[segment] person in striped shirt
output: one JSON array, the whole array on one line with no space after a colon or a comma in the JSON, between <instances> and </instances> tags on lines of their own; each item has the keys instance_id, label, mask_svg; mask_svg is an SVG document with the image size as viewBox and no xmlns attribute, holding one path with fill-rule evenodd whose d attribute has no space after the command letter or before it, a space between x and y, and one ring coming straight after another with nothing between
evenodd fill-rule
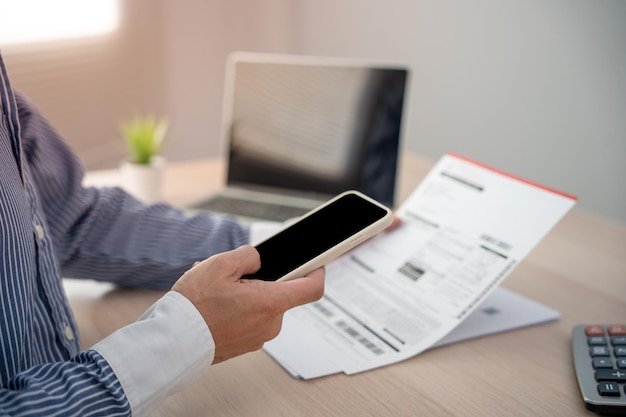
<instances>
[{"instance_id":1,"label":"person in striped shirt","mask_svg":"<svg viewBox=\"0 0 626 417\"><path fill-rule=\"evenodd\" d=\"M78 160L59 135L26 99L12 89L3 60L0 55L0 291L0 416L145 416L150 414L166 396L187 386L207 371L210 365L259 348L279 332L283 313L292 307L319 299L324 289L324 269L318 269L302 279L279 283L240 279L242 275L253 273L259 267L259 256L255 249L247 245L254 231L225 216L202 214L190 216L166 204L143 205L119 188L85 188L81 184L84 171ZM88 349L81 351L77 329L63 289L62 276L88 278L129 286L168 289L164 296L148 309L138 321L120 329Z\"/></svg>"}]
</instances>

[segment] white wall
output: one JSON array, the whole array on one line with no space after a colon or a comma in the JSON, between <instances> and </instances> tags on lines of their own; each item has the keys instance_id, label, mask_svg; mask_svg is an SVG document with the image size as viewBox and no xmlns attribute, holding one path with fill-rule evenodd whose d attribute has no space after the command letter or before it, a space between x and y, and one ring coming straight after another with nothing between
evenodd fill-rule
<instances>
[{"instance_id":1,"label":"white wall","mask_svg":"<svg viewBox=\"0 0 626 417\"><path fill-rule=\"evenodd\" d=\"M71 44L68 48L55 45L43 50L2 51L14 85L31 96L42 111L68 139L90 169L117 165L121 156L116 133L118 121L133 111L168 113L172 125L165 154L171 161L219 155L221 108L225 56L234 49L383 59L406 64L413 70L405 130L405 147L436 159L449 150L579 196L579 207L626 222L626 3L622 0L219 0L124 0L125 17L120 34L92 45Z\"/></svg>"},{"instance_id":2,"label":"white wall","mask_svg":"<svg viewBox=\"0 0 626 417\"><path fill-rule=\"evenodd\" d=\"M162 0L165 8L164 32L167 40L164 46L167 65L167 85L171 124L170 136L172 140L164 152L169 159L188 159L218 154L222 151L220 138L224 72L227 55L234 50L269 51L289 51L292 37L293 4L292 0L186 0L182 2L175 0Z\"/></svg>"},{"instance_id":3,"label":"white wall","mask_svg":"<svg viewBox=\"0 0 626 417\"><path fill-rule=\"evenodd\" d=\"M579 207L626 222L626 4L623 0L604 1L584 0L474 0L470 1L428 0L417 1L403 0L302 0L299 5L296 28L295 50L299 53L374 58L405 62L412 68L412 83L405 135L407 148L435 158L448 151L456 152L513 173L580 196Z\"/></svg>"}]
</instances>

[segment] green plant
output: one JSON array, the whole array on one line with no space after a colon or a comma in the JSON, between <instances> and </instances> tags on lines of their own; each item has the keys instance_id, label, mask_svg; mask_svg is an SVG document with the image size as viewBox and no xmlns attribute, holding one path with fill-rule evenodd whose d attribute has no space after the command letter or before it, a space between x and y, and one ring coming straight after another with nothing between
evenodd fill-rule
<instances>
[{"instance_id":1,"label":"green plant","mask_svg":"<svg viewBox=\"0 0 626 417\"><path fill-rule=\"evenodd\" d=\"M160 153L168 126L167 120L147 116L145 117L137 117L121 124L121 132L125 140L130 157L130 161L139 164L149 164L152 158Z\"/></svg>"}]
</instances>

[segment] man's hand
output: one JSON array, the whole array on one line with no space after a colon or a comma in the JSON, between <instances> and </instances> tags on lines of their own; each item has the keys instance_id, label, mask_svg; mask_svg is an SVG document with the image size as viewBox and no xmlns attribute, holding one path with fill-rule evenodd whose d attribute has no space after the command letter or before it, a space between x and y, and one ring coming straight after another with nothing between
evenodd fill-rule
<instances>
[{"instance_id":1,"label":"man's hand","mask_svg":"<svg viewBox=\"0 0 626 417\"><path fill-rule=\"evenodd\" d=\"M285 282L271 282L241 279L243 275L255 273L260 267L260 259L258 252L252 246L242 246L240 248L213 256L197 264L183 275L174 285L172 289L182 294L192 302L204 318L212 334L216 346L214 364L248 352L260 349L265 342L277 336L281 328L283 314L291 308L320 299L324 292L325 269L321 267L305 277Z\"/></svg>"}]
</instances>

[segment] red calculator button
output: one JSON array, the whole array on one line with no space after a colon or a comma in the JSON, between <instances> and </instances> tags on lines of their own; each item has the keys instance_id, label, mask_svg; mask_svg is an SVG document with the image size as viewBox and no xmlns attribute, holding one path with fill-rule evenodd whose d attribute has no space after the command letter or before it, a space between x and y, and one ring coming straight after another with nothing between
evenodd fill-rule
<instances>
[{"instance_id":1,"label":"red calculator button","mask_svg":"<svg viewBox=\"0 0 626 417\"><path fill-rule=\"evenodd\" d=\"M600 336L605 334L603 325L587 325L585 331L587 336Z\"/></svg>"},{"instance_id":2,"label":"red calculator button","mask_svg":"<svg viewBox=\"0 0 626 417\"><path fill-rule=\"evenodd\" d=\"M614 336L622 336L626 335L626 326L621 324L619 325L609 325L608 327L608 331L609 335Z\"/></svg>"}]
</instances>

